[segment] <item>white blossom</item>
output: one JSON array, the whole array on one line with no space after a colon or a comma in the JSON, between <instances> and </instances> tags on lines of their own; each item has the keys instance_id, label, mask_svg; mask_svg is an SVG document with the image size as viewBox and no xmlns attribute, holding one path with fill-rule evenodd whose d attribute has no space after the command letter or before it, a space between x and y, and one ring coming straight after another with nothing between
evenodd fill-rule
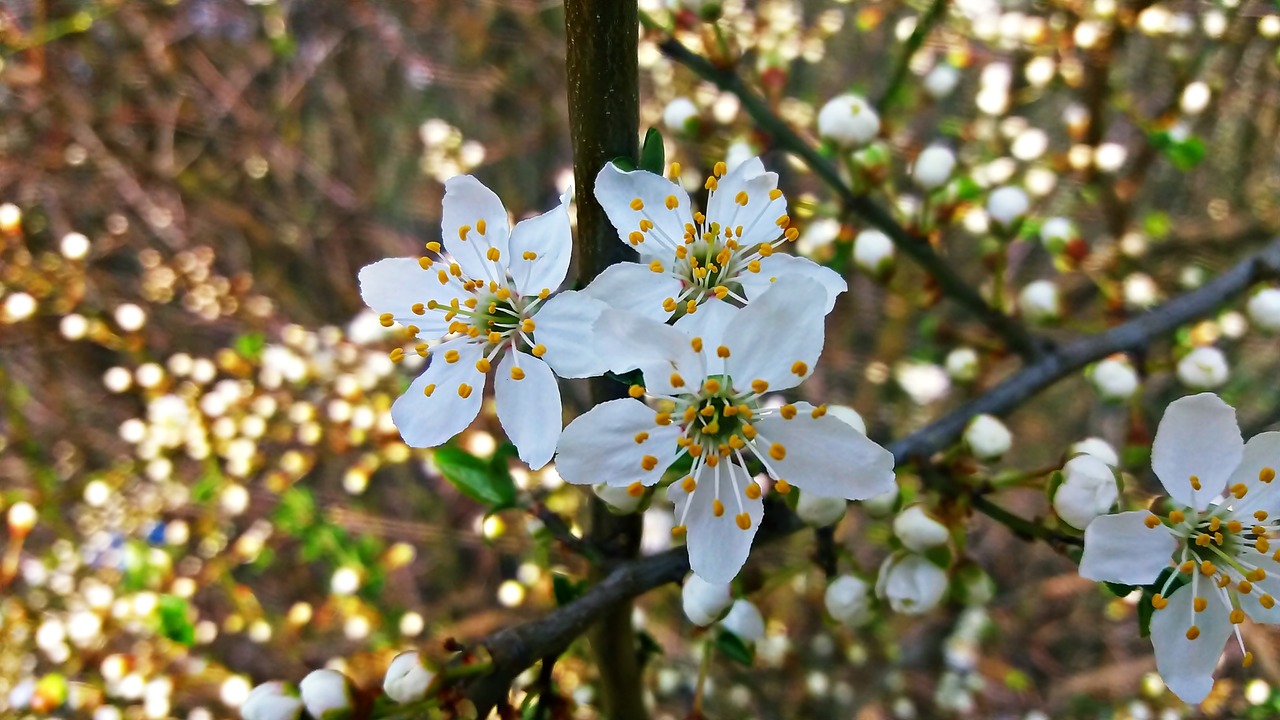
<instances>
[{"instance_id":1,"label":"white blossom","mask_svg":"<svg viewBox=\"0 0 1280 720\"><path fill-rule=\"evenodd\" d=\"M835 579L828 585L824 595L824 604L829 615L840 623L852 627L856 627L862 624L869 618L871 601L870 596L870 586L860 578L850 575L844 575Z\"/></svg>"},{"instance_id":2,"label":"white blossom","mask_svg":"<svg viewBox=\"0 0 1280 720\"><path fill-rule=\"evenodd\" d=\"M964 442L977 458L985 460L997 459L1002 456L1010 449L1012 442L1012 435L1005 425L996 417L986 414L981 414L974 417L965 429L963 436Z\"/></svg>"},{"instance_id":3,"label":"white blossom","mask_svg":"<svg viewBox=\"0 0 1280 720\"><path fill-rule=\"evenodd\" d=\"M1069 219L1061 217L1054 217L1045 220L1040 229L1040 237L1044 246L1050 253L1057 254L1064 252L1069 242L1077 237L1077 232L1073 224Z\"/></svg>"},{"instance_id":4,"label":"white blossom","mask_svg":"<svg viewBox=\"0 0 1280 720\"><path fill-rule=\"evenodd\" d=\"M318 669L305 676L299 686L302 700L309 714L316 720L343 720L351 715L354 708L354 699L350 682L342 673L329 669Z\"/></svg>"},{"instance_id":5,"label":"white blossom","mask_svg":"<svg viewBox=\"0 0 1280 720\"><path fill-rule=\"evenodd\" d=\"M667 104L663 111L663 124L670 130L678 134L686 133L692 131L691 121L695 121L699 115L699 110L692 100L682 96L674 99Z\"/></svg>"},{"instance_id":6,"label":"white blossom","mask_svg":"<svg viewBox=\"0 0 1280 720\"><path fill-rule=\"evenodd\" d=\"M1090 437L1073 444L1069 451L1074 454L1085 454L1093 456L1111 467L1116 468L1120 466L1119 456L1113 446L1102 438Z\"/></svg>"},{"instance_id":7,"label":"white blossom","mask_svg":"<svg viewBox=\"0 0 1280 720\"><path fill-rule=\"evenodd\" d=\"M553 371L563 377L584 377L603 373L590 350L589 328L605 305L573 291L549 296L563 281L568 269L572 243L566 196L557 208L510 228L506 211L498 197L472 176L458 176L446 181L442 223L450 256L440 242L427 242L427 255L420 258L385 259L360 270L361 295L388 326L398 321L417 335L416 354L430 357L429 365L392 407L391 415L405 442L417 448L440 445L469 425L479 413L488 372L496 366L495 397L498 417L523 460L536 470L546 464L553 454L561 425L560 393ZM441 338L445 341L429 349L425 338ZM405 355L397 348L394 361Z\"/></svg>"},{"instance_id":8,"label":"white blossom","mask_svg":"<svg viewBox=\"0 0 1280 720\"><path fill-rule=\"evenodd\" d=\"M1164 682L1183 702L1202 702L1213 686L1212 676L1226 642L1234 635L1248 665L1251 661L1238 628L1247 617L1260 624L1280 623L1275 597L1280 595L1280 564L1273 556L1270 542L1280 511L1280 497L1274 482L1280 459L1280 432L1259 433L1246 444L1241 436L1233 409L1210 392L1178 399L1169 405L1159 425L1152 448L1152 468L1175 506L1164 518L1143 510L1100 516L1088 525L1079 573L1088 579L1135 585L1155 584L1166 570L1172 568L1150 601L1155 610L1150 625L1157 667Z\"/></svg>"},{"instance_id":9,"label":"white blossom","mask_svg":"<svg viewBox=\"0 0 1280 720\"><path fill-rule=\"evenodd\" d=\"M1090 379L1096 390L1103 399L1117 401L1126 400L1133 396L1139 385L1139 378L1136 371L1126 359L1112 357L1099 362L1093 369Z\"/></svg>"},{"instance_id":10,"label":"white blossom","mask_svg":"<svg viewBox=\"0 0 1280 720\"><path fill-rule=\"evenodd\" d=\"M1217 347L1205 346L1195 348L1179 361L1176 368L1177 377L1182 383L1190 388L1200 390L1217 388L1227 381L1229 374L1229 368L1225 355Z\"/></svg>"},{"instance_id":11,"label":"white blossom","mask_svg":"<svg viewBox=\"0 0 1280 720\"><path fill-rule=\"evenodd\" d=\"M1113 469L1099 458L1087 454L1074 457L1066 463L1063 469L1063 479L1053 496L1052 503L1055 512L1068 524L1078 529L1085 529L1093 519L1108 512L1118 499L1118 489Z\"/></svg>"},{"instance_id":12,"label":"white blossom","mask_svg":"<svg viewBox=\"0 0 1280 720\"><path fill-rule=\"evenodd\" d=\"M743 565L763 514L762 489L747 469L746 455L754 455L783 494L794 485L815 496L859 500L894 488L893 456L842 421L826 416L825 408L795 402L774 409L763 404L762 395L793 388L809 375L822 350L825 293L822 288L795 276L784 276L744 309L714 299L671 326L619 310L606 310L596 324L597 350L618 373L641 369L646 385L632 387L632 397L600 404L566 426L560 441L557 469L568 483L587 484L601 480L640 495L659 482L669 466L687 454L694 460L689 471L666 489L679 518L672 534L686 536L693 571L711 582L729 582Z\"/></svg>"},{"instance_id":13,"label":"white blossom","mask_svg":"<svg viewBox=\"0 0 1280 720\"><path fill-rule=\"evenodd\" d=\"M729 607L733 601L728 583L710 583L695 573L690 575L682 589L682 608L687 618L694 624L700 626L707 626L716 622Z\"/></svg>"},{"instance_id":14,"label":"white blossom","mask_svg":"<svg viewBox=\"0 0 1280 720\"><path fill-rule=\"evenodd\" d=\"M855 262L859 268L874 276L879 276L892 267L895 249L892 240L884 233L875 229L862 230L855 238L853 253Z\"/></svg>"},{"instance_id":15,"label":"white blossom","mask_svg":"<svg viewBox=\"0 0 1280 720\"><path fill-rule=\"evenodd\" d=\"M623 262L609 266L582 291L583 295L620 309L665 322L708 301L728 299L745 305L769 289L772 279L794 274L818 285L824 292L823 306L828 313L847 284L838 273L813 261L778 250L782 245L799 237L799 230L791 226L785 197L777 187L778 174L767 171L755 156L730 172L722 161L707 180L708 197L705 214L694 211L686 190L661 176L642 170L624 171L609 162L596 177L596 197L623 241L639 253L641 262Z\"/></svg>"},{"instance_id":16,"label":"white blossom","mask_svg":"<svg viewBox=\"0 0 1280 720\"><path fill-rule=\"evenodd\" d=\"M823 527L835 524L845 516L847 508L847 502L841 498L823 497L808 493L802 492L797 502L796 513L804 523L812 527Z\"/></svg>"},{"instance_id":17,"label":"white blossom","mask_svg":"<svg viewBox=\"0 0 1280 720\"><path fill-rule=\"evenodd\" d=\"M960 347L950 351L945 360L945 367L948 375L953 379L959 382L970 382L977 378L980 368L980 360L976 351L969 347Z\"/></svg>"},{"instance_id":18,"label":"white blossom","mask_svg":"<svg viewBox=\"0 0 1280 720\"><path fill-rule=\"evenodd\" d=\"M880 118L868 102L862 97L852 94L844 94L832 98L820 109L817 119L818 132L821 137L832 141L842 148L855 148L867 144L878 135L880 128Z\"/></svg>"},{"instance_id":19,"label":"white blossom","mask_svg":"<svg viewBox=\"0 0 1280 720\"><path fill-rule=\"evenodd\" d=\"M1280 288L1263 288L1255 294L1247 302L1247 311L1251 321L1259 327L1269 331L1280 331Z\"/></svg>"},{"instance_id":20,"label":"white blossom","mask_svg":"<svg viewBox=\"0 0 1280 720\"><path fill-rule=\"evenodd\" d=\"M945 594L948 582L946 572L921 555L910 553L896 553L886 558L880 569L876 584L876 595L887 601L895 612L906 614L922 614L934 608L941 600Z\"/></svg>"},{"instance_id":21,"label":"white blossom","mask_svg":"<svg viewBox=\"0 0 1280 720\"><path fill-rule=\"evenodd\" d=\"M245 720L298 720L303 710L303 702L299 695L298 690L288 683L281 681L270 681L259 685L251 690L240 708L241 717Z\"/></svg>"},{"instance_id":22,"label":"white blossom","mask_svg":"<svg viewBox=\"0 0 1280 720\"><path fill-rule=\"evenodd\" d=\"M924 79L924 87L927 93L934 99L941 99L950 95L958 84L960 80L960 70L949 64L944 62L936 65L927 73Z\"/></svg>"},{"instance_id":23,"label":"white blossom","mask_svg":"<svg viewBox=\"0 0 1280 720\"><path fill-rule=\"evenodd\" d=\"M1051 280L1038 280L1030 283L1023 288L1018 298L1018 306L1023 316L1033 323L1046 323L1059 319L1061 312L1057 287Z\"/></svg>"},{"instance_id":24,"label":"white blossom","mask_svg":"<svg viewBox=\"0 0 1280 720\"><path fill-rule=\"evenodd\" d=\"M950 534L947 527L929 514L919 505L912 505L905 509L893 520L893 532L907 549L917 552L922 552L946 544Z\"/></svg>"},{"instance_id":25,"label":"white blossom","mask_svg":"<svg viewBox=\"0 0 1280 720\"><path fill-rule=\"evenodd\" d=\"M841 405L828 405L828 414L833 417L847 424L861 434L866 435L866 425L864 420L860 414L852 407Z\"/></svg>"},{"instance_id":26,"label":"white blossom","mask_svg":"<svg viewBox=\"0 0 1280 720\"><path fill-rule=\"evenodd\" d=\"M932 190L942 186L947 182L955 168L956 162L955 154L948 148L940 145L931 145L923 150L917 158L912 170L912 176L918 186L925 190Z\"/></svg>"},{"instance_id":27,"label":"white blossom","mask_svg":"<svg viewBox=\"0 0 1280 720\"><path fill-rule=\"evenodd\" d=\"M424 665L422 657L417 651L407 651L396 656L387 669L383 684L385 694L397 703L409 703L423 699L436 674Z\"/></svg>"},{"instance_id":28,"label":"white blossom","mask_svg":"<svg viewBox=\"0 0 1280 720\"><path fill-rule=\"evenodd\" d=\"M748 600L738 599L733 602L729 612L720 623L722 627L736 635L744 641L753 644L763 638L765 631L765 625L764 620L758 608Z\"/></svg>"},{"instance_id":29,"label":"white blossom","mask_svg":"<svg viewBox=\"0 0 1280 720\"><path fill-rule=\"evenodd\" d=\"M1007 228L1011 227L1025 216L1029 208L1029 200L1025 191L1018 187L1012 186L1002 186L992 191L988 198L987 205L987 212L994 221Z\"/></svg>"}]
</instances>

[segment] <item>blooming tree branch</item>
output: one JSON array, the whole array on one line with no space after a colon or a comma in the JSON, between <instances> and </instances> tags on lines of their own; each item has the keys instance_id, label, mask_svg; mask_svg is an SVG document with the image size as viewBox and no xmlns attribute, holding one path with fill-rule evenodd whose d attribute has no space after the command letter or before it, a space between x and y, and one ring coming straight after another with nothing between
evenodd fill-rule
<instances>
[{"instance_id":1,"label":"blooming tree branch","mask_svg":"<svg viewBox=\"0 0 1280 720\"><path fill-rule=\"evenodd\" d=\"M690 50L674 38L667 37L658 45L664 54L720 88L735 95L760 129L772 137L778 146L800 157L820 179L838 194L845 208L886 234L894 244L934 278L940 290L985 324L1015 352L1026 359L1034 359L1039 353L1039 343L1019 322L988 304L972 286L953 271L945 258L936 253L926 240L912 235L882 207L866 196L857 194L841 177L837 169L808 142L801 137L770 109L766 101L748 87L732 68L720 68Z\"/></svg>"},{"instance_id":2,"label":"blooming tree branch","mask_svg":"<svg viewBox=\"0 0 1280 720\"><path fill-rule=\"evenodd\" d=\"M979 414L1005 415L1054 383L1115 352L1137 349L1211 312L1258 281L1280 278L1280 238L1256 255L1245 260L1197 290L1168 301L1152 311L1116 327L1055 348L990 391L927 426L887 446L899 465L925 458L949 446L961 436L970 419ZM689 569L687 552L682 546L650 557L616 565L605 577L577 600L537 620L500 631L480 641L492 658L493 672L476 679L465 691L483 713L506 694L512 680L539 659L560 653L589 626L617 606L663 584L679 581ZM974 507L1018 533L1051 541L1060 540L1032 529L1035 524L1023 521L983 497ZM780 539L805 526L779 505L757 535L757 544Z\"/></svg>"}]
</instances>

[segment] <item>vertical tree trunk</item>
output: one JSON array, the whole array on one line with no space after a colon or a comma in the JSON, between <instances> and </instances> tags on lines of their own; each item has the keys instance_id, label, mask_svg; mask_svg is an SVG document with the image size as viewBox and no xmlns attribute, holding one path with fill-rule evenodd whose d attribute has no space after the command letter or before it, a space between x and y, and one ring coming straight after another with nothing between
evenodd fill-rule
<instances>
[{"instance_id":1,"label":"vertical tree trunk","mask_svg":"<svg viewBox=\"0 0 1280 720\"><path fill-rule=\"evenodd\" d=\"M612 263L635 259L634 252L623 244L594 197L594 178L605 163L617 157L638 158L638 70L637 65L638 13L636 0L565 0L569 118L573 149L578 222L577 258L581 283L587 283ZM605 716L613 720L644 720L647 714L644 708L636 638L631 623L633 604L627 601L614 608L588 633L600 676L600 699ZM591 498L591 540L600 545L612 562L637 555L641 529L640 515L613 516L599 499ZM625 396L625 387L598 377L590 385L594 404ZM608 567L596 569L591 581L599 581Z\"/></svg>"}]
</instances>

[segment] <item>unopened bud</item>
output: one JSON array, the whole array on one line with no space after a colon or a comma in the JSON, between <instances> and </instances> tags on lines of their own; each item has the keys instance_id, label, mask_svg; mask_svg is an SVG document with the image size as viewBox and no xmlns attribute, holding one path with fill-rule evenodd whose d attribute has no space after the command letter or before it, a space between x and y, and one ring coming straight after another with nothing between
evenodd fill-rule
<instances>
[{"instance_id":1,"label":"unopened bud","mask_svg":"<svg viewBox=\"0 0 1280 720\"><path fill-rule=\"evenodd\" d=\"M1106 400L1118 401L1127 400L1137 391L1139 383L1138 375L1132 366L1127 360L1120 358L1108 358L1098 363L1093 369L1090 380L1101 397Z\"/></svg>"},{"instance_id":2,"label":"unopened bud","mask_svg":"<svg viewBox=\"0 0 1280 720\"><path fill-rule=\"evenodd\" d=\"M1057 288L1051 280L1037 280L1024 287L1018 298L1018 305L1023 317L1034 323L1048 323L1059 319L1061 313Z\"/></svg>"},{"instance_id":3,"label":"unopened bud","mask_svg":"<svg viewBox=\"0 0 1280 720\"><path fill-rule=\"evenodd\" d=\"M1092 455L1080 455L1068 461L1063 469L1063 481L1057 488L1052 499L1054 509L1061 519L1073 527L1084 530L1093 519L1108 512L1117 499L1118 490L1114 473L1106 463Z\"/></svg>"},{"instance_id":4,"label":"unopened bud","mask_svg":"<svg viewBox=\"0 0 1280 720\"><path fill-rule=\"evenodd\" d=\"M894 250L894 244L887 235L878 230L869 229L861 232L855 237L853 253L855 262L859 268L871 275L877 277L881 277L893 266Z\"/></svg>"},{"instance_id":5,"label":"unopened bud","mask_svg":"<svg viewBox=\"0 0 1280 720\"><path fill-rule=\"evenodd\" d=\"M260 684L251 691L239 709L243 720L297 720L301 715L304 705L297 689L292 684L277 680Z\"/></svg>"},{"instance_id":6,"label":"unopened bud","mask_svg":"<svg viewBox=\"0 0 1280 720\"><path fill-rule=\"evenodd\" d=\"M948 583L946 572L922 556L909 553L897 553L886 558L880 569L876 585L876 594L888 602L895 612L907 614L923 614L936 606L945 594Z\"/></svg>"},{"instance_id":7,"label":"unopened bud","mask_svg":"<svg viewBox=\"0 0 1280 720\"><path fill-rule=\"evenodd\" d=\"M697 129L697 120L699 116L699 110L693 101L686 97L678 97L667 104L663 111L663 123L669 131L679 134L694 134Z\"/></svg>"},{"instance_id":8,"label":"unopened bud","mask_svg":"<svg viewBox=\"0 0 1280 720\"><path fill-rule=\"evenodd\" d=\"M352 715L354 708L354 692L349 680L340 672L329 669L318 669L305 676L300 684L301 698L309 714L316 720L344 720Z\"/></svg>"},{"instance_id":9,"label":"unopened bud","mask_svg":"<svg viewBox=\"0 0 1280 720\"><path fill-rule=\"evenodd\" d=\"M732 603L729 584L711 584L696 575L691 574L682 589L682 605L685 615L694 625L707 626L715 623Z\"/></svg>"},{"instance_id":10,"label":"unopened bud","mask_svg":"<svg viewBox=\"0 0 1280 720\"><path fill-rule=\"evenodd\" d=\"M931 69L924 78L924 89L933 99L941 99L950 95L958 84L960 79L960 71L952 65L945 63L940 63Z\"/></svg>"},{"instance_id":11,"label":"unopened bud","mask_svg":"<svg viewBox=\"0 0 1280 720\"><path fill-rule=\"evenodd\" d=\"M912 505L901 512L893 521L893 531L905 547L916 552L923 552L945 544L950 536L947 527L930 515L919 505Z\"/></svg>"},{"instance_id":12,"label":"unopened bud","mask_svg":"<svg viewBox=\"0 0 1280 720\"><path fill-rule=\"evenodd\" d=\"M831 99L820 110L817 118L818 134L845 149L864 146L878 135L880 128L880 117L865 99L853 94L844 94Z\"/></svg>"},{"instance_id":13,"label":"unopened bud","mask_svg":"<svg viewBox=\"0 0 1280 720\"><path fill-rule=\"evenodd\" d=\"M1012 435L1005 425L998 419L988 414L981 414L976 416L971 420L964 433L963 438L965 443L977 458L985 460L992 460L1001 457L1010 449L1012 441Z\"/></svg>"},{"instance_id":14,"label":"unopened bud","mask_svg":"<svg viewBox=\"0 0 1280 720\"><path fill-rule=\"evenodd\" d=\"M765 635L765 624L761 613L754 604L744 599L737 599L732 605L729 612L720 623L722 627L736 635L747 643L756 643Z\"/></svg>"},{"instance_id":15,"label":"unopened bud","mask_svg":"<svg viewBox=\"0 0 1280 720\"><path fill-rule=\"evenodd\" d=\"M992 191L988 198L987 205L987 211L990 217L1006 229L1015 229L1017 223L1021 221L1029 209L1029 200L1025 191L1018 187L1012 186L1003 186Z\"/></svg>"},{"instance_id":16,"label":"unopened bud","mask_svg":"<svg viewBox=\"0 0 1280 720\"><path fill-rule=\"evenodd\" d=\"M950 149L940 145L934 145L926 148L919 154L913 167L912 176L918 186L925 190L933 190L945 184L954 170L956 163L956 157Z\"/></svg>"},{"instance_id":17,"label":"unopened bud","mask_svg":"<svg viewBox=\"0 0 1280 720\"><path fill-rule=\"evenodd\" d=\"M1280 288L1266 288L1254 294L1247 303L1247 312L1252 322L1262 329L1273 332L1280 331Z\"/></svg>"},{"instance_id":18,"label":"unopened bud","mask_svg":"<svg viewBox=\"0 0 1280 720\"><path fill-rule=\"evenodd\" d=\"M844 517L847 507L847 501L841 498L830 498L818 496L808 491L802 491L798 500L796 508L797 515L808 525L812 527L824 527L834 524Z\"/></svg>"},{"instance_id":19,"label":"unopened bud","mask_svg":"<svg viewBox=\"0 0 1280 720\"><path fill-rule=\"evenodd\" d=\"M1229 367L1225 356L1222 351L1214 347L1197 347L1180 360L1176 370L1177 376L1182 383L1192 389L1204 390L1216 388L1225 383L1229 375Z\"/></svg>"},{"instance_id":20,"label":"unopened bud","mask_svg":"<svg viewBox=\"0 0 1280 720\"><path fill-rule=\"evenodd\" d=\"M977 378L980 368L980 360L976 351L968 347L961 347L953 350L946 356L945 365L947 373L953 380L960 382L970 382Z\"/></svg>"},{"instance_id":21,"label":"unopened bud","mask_svg":"<svg viewBox=\"0 0 1280 720\"><path fill-rule=\"evenodd\" d=\"M1120 463L1118 454L1111 444L1100 438L1090 437L1071 445L1070 454L1083 454L1095 457L1111 467L1119 467Z\"/></svg>"},{"instance_id":22,"label":"unopened bud","mask_svg":"<svg viewBox=\"0 0 1280 720\"><path fill-rule=\"evenodd\" d=\"M1055 255L1063 254L1067 250L1068 244L1079 236L1070 220L1060 217L1054 217L1046 220L1041 227L1040 236L1042 243L1049 252Z\"/></svg>"},{"instance_id":23,"label":"unopened bud","mask_svg":"<svg viewBox=\"0 0 1280 720\"><path fill-rule=\"evenodd\" d=\"M397 655L392 661L387 670L383 685L386 695L398 703L409 703L423 699L436 674L424 665L422 658L417 651L409 651Z\"/></svg>"},{"instance_id":24,"label":"unopened bud","mask_svg":"<svg viewBox=\"0 0 1280 720\"><path fill-rule=\"evenodd\" d=\"M850 575L845 575L837 578L828 585L824 597L825 606L829 615L842 624L853 627L863 624L869 617L870 606L869 585L860 578Z\"/></svg>"}]
</instances>

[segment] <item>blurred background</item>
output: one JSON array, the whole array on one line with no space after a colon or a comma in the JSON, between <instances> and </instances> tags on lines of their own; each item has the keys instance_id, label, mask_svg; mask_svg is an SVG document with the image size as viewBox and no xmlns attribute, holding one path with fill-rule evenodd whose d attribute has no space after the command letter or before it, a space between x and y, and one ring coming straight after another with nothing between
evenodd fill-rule
<instances>
[{"instance_id":1,"label":"blurred background","mask_svg":"<svg viewBox=\"0 0 1280 720\"><path fill-rule=\"evenodd\" d=\"M401 443L387 411L416 369L387 357L403 340L362 307L355 280L359 267L382 257L415 255L438 235L443 181L471 172L499 194L516 219L548 209L572 180L565 88L563 10L556 1L5 0L0 5L0 495L7 533L0 565L0 714L14 717L231 718L253 684L330 665L373 690L396 651L472 639L555 608L554 575L580 580L586 568L532 512L463 492L443 477L479 469L509 478L518 505L549 508L577 530L587 496L549 469L533 474L512 460L490 407L446 452L411 450ZM800 395L856 408L877 440L898 438L993 385L1018 365L904 259L893 267L858 267L853 239L864 229L804 167L756 130L735 99L662 57L656 43L671 33L694 49L731 61L786 122L817 144L816 111L836 93L859 91L879 108L884 156L872 193L910 227L920 227L974 286L990 285L991 224L981 205L988 188L1016 183L1032 197L1030 218L1009 254L1012 291L1048 279L1062 304L1043 332L1062 340L1104 328L1198 285L1275 237L1280 226L1280 6L1259 0L1159 3L1094 0L910 2L726 1L716 34L688 8L646 1L641 44L642 127L660 127L693 192L715 161L760 155L780 176L802 234L794 249L847 274L851 287L830 319L824 365ZM767 620L750 665L717 656L702 704L708 717L1182 717L1196 714L1161 687L1132 605L1079 578L1070 559L995 524L955 515L960 564L945 605L919 618L878 610L869 624L847 628L822 614L825 576L812 532L757 549L738 584ZM999 497L1013 511L1052 523L1042 483L1077 440L1097 435L1118 449L1135 503L1158 491L1143 454L1164 405L1185 392L1171 371L1192 347L1218 347L1231 365L1219 393L1238 407L1247 436L1280 422L1276 341L1233 306L1128 360L1143 384L1118 402L1089 377L1069 378L1007 419L1016 441L1003 460L964 471L1032 479ZM656 718L688 717L705 639L680 614L677 588L663 587L639 600L636 622L653 642L644 677ZM1251 670L1229 653L1205 712L1220 717L1270 717L1279 707L1280 658L1272 635L1250 625ZM889 549L886 514L854 507L834 533L840 572L872 573ZM920 149L937 142L954 149L965 181L947 212L925 208L907 173ZM555 665L564 717L597 718L593 670L582 641ZM646 552L669 548L670 509L659 500L646 512ZM1040 242L1041 224L1055 216L1071 220L1069 243ZM913 496L919 479L903 474L904 496ZM582 411L584 388L566 386Z\"/></svg>"}]
</instances>

